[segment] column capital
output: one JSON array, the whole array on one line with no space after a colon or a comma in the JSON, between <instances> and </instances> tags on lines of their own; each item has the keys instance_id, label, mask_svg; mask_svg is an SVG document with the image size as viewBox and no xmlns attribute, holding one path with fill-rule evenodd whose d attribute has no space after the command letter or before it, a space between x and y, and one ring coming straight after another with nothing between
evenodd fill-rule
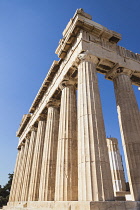
<instances>
[{"instance_id":1,"label":"column capital","mask_svg":"<svg viewBox=\"0 0 140 210\"><path fill-rule=\"evenodd\" d=\"M133 71L129 69L123 68L125 67L120 67L119 64L116 64L114 68L107 73L105 77L106 79L110 79L113 80L120 75L126 75L130 77L132 76Z\"/></svg>"},{"instance_id":2,"label":"column capital","mask_svg":"<svg viewBox=\"0 0 140 210\"><path fill-rule=\"evenodd\" d=\"M93 63L96 64L100 61L99 60L96 56L92 55L92 53L91 52L87 50L88 51L82 52L78 55L78 63L80 63L84 61L88 61Z\"/></svg>"},{"instance_id":3,"label":"column capital","mask_svg":"<svg viewBox=\"0 0 140 210\"><path fill-rule=\"evenodd\" d=\"M65 87L74 86L76 85L76 81L75 80L68 77L65 77L61 83L60 82L59 87L61 90L62 91Z\"/></svg>"},{"instance_id":4,"label":"column capital","mask_svg":"<svg viewBox=\"0 0 140 210\"><path fill-rule=\"evenodd\" d=\"M60 101L56 99L50 99L48 103L47 104L47 108L51 107L55 107L58 108L60 104Z\"/></svg>"},{"instance_id":5,"label":"column capital","mask_svg":"<svg viewBox=\"0 0 140 210\"><path fill-rule=\"evenodd\" d=\"M37 126L36 128L33 124L30 129L31 132L34 131L36 132L37 130Z\"/></svg>"},{"instance_id":6,"label":"column capital","mask_svg":"<svg viewBox=\"0 0 140 210\"><path fill-rule=\"evenodd\" d=\"M37 120L38 121L45 121L47 119L47 115L45 114L40 114Z\"/></svg>"},{"instance_id":7,"label":"column capital","mask_svg":"<svg viewBox=\"0 0 140 210\"><path fill-rule=\"evenodd\" d=\"M30 133L27 133L25 137L26 140L30 140Z\"/></svg>"}]
</instances>

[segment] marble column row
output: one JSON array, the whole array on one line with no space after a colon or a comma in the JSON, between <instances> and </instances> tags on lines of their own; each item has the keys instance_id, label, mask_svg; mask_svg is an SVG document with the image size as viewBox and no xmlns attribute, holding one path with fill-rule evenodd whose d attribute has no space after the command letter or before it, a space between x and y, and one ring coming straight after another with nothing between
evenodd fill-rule
<instances>
[{"instance_id":1,"label":"marble column row","mask_svg":"<svg viewBox=\"0 0 140 210\"><path fill-rule=\"evenodd\" d=\"M85 200L101 201L114 199L109 160L107 149L106 138L101 105L96 72L96 64L98 61L97 57L91 60L89 56L84 56L79 57L80 61L78 68L78 118L77 116L76 95L75 80L64 80L59 86L62 92L61 96L60 111L59 111L57 101L51 101L47 104L48 110L47 116L41 115L38 120L38 128L31 128L31 133L30 140L26 138L24 145L21 145L21 149L18 156L13 183L12 189L9 202L20 201L49 201L53 200L58 201ZM78 119L78 132L77 129L77 117ZM15 196L12 195L16 188Z\"/></svg>"},{"instance_id":2,"label":"marble column row","mask_svg":"<svg viewBox=\"0 0 140 210\"><path fill-rule=\"evenodd\" d=\"M48 110L47 115L41 115L38 120L38 128L32 127L30 133L30 138L27 137L19 149L9 202L20 201L53 201L69 201L73 200L88 201L101 201L114 200L114 196L108 152L106 138L105 130L96 71L96 67L99 59L87 53L81 53L78 57L78 106L76 106L76 94L75 81L66 79L60 84L61 94L61 102L52 99L47 105ZM140 168L138 167L140 150L139 135L139 130L140 124L138 107L132 90L130 77L121 73L113 79L115 88L119 118L125 153L130 183L130 187L133 194L133 200L138 200L140 195L139 189L140 181ZM60 102L60 111L59 109Z\"/></svg>"},{"instance_id":3,"label":"marble column row","mask_svg":"<svg viewBox=\"0 0 140 210\"><path fill-rule=\"evenodd\" d=\"M38 126L30 128L31 134L29 139L25 139L23 144L20 146L18 155L10 197L9 202L28 201L34 201L41 200L39 201L55 200L77 200L77 185L78 181L77 164L77 144L76 101L76 91L75 84L73 83L66 86L62 83L62 92L60 112L60 118L59 115L59 102L55 100L51 101L47 104L48 110L47 116L42 114L38 119ZM58 187L61 196L59 196L54 192L57 192ZM59 145L58 151L57 149L57 145ZM57 180L56 177L61 177Z\"/></svg>"},{"instance_id":4,"label":"marble column row","mask_svg":"<svg viewBox=\"0 0 140 210\"><path fill-rule=\"evenodd\" d=\"M96 73L96 65L98 62L97 58L85 52L79 55L80 63L78 69L78 89L79 93L78 110L78 171L79 178L78 183L78 191L79 195L78 197L82 200L110 200L113 198L112 193L112 187L109 181L110 179L110 172L108 164L108 159L106 149L104 126L101 110L101 106L98 88ZM140 201L140 163L139 165L140 157L140 114L139 109L133 89L131 79L132 74L131 70L120 67L120 68L112 70L111 74L114 85L119 122L125 158L128 177L132 199L134 201Z\"/></svg>"}]
</instances>

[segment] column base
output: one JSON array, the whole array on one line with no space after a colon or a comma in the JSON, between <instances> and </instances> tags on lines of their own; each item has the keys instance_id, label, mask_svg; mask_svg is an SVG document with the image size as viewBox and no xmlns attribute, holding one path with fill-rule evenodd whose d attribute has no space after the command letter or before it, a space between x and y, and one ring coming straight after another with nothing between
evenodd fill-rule
<instances>
[{"instance_id":1,"label":"column base","mask_svg":"<svg viewBox=\"0 0 140 210\"><path fill-rule=\"evenodd\" d=\"M30 201L26 202L13 202L8 203L8 205L3 207L3 209L8 210L39 210L62 210L139 210L140 208L140 201L107 201L103 202L83 201L55 201L57 202L51 201Z\"/></svg>"}]
</instances>

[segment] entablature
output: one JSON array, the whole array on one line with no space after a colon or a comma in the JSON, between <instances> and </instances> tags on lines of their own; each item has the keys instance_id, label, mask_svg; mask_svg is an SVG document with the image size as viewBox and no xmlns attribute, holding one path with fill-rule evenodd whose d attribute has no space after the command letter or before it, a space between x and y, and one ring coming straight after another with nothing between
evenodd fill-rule
<instances>
[{"instance_id":1,"label":"entablature","mask_svg":"<svg viewBox=\"0 0 140 210\"><path fill-rule=\"evenodd\" d=\"M85 13L82 9L78 9L80 10L77 10L74 16L67 25L66 28L63 33L63 39L61 39L58 47L55 52L59 55L58 56L62 58L58 61L54 61L42 85L37 94L29 110L29 113L34 113L35 110L42 99L49 86L55 75L58 71L61 65L65 65L65 63L70 55L69 54L70 51L73 51L73 46L80 32L82 33L81 40L84 44L84 40L88 45L86 49L84 45L82 50L86 50L92 47L88 47L93 43L97 45L99 45L104 49L111 53L116 51L116 55L119 55L124 60L131 59L140 62L140 54L135 53L115 44L121 39L121 35L118 33L111 30L109 30L105 27L91 20L92 18L89 14ZM115 61L111 61L111 58L107 59L102 56L99 55L100 60L100 64L98 65L97 70L99 73L106 74L108 70L110 70L115 64L119 60ZM132 80L134 84L139 85L139 72L135 71L133 75L132 76ZM88 33L88 39L84 37L84 32ZM108 63L113 64L110 66L105 64ZM59 56L60 54L64 54L61 56ZM98 54L97 52L97 56L98 58ZM113 58L113 53L112 56Z\"/></svg>"},{"instance_id":2,"label":"entablature","mask_svg":"<svg viewBox=\"0 0 140 210\"><path fill-rule=\"evenodd\" d=\"M140 86L140 54L136 54L116 44L121 38L121 35L113 31L109 30L101 25L91 20L91 16L81 10L77 10L73 18L71 19L63 33L63 39L61 40L56 52L61 59L58 61L54 61L33 102L29 110L32 115L28 114L27 116L31 116L25 120L24 118L17 132L17 136L20 137L20 144L26 135L29 131L31 127L36 121L39 115L42 113L50 99L54 97L59 100L61 93L59 85L67 74L70 74L73 79L77 79L77 59L79 54L88 51L92 55L98 58L97 72L101 73L105 75L112 69L117 65L132 71L131 80L133 84ZM107 79L112 80L109 76Z\"/></svg>"},{"instance_id":3,"label":"entablature","mask_svg":"<svg viewBox=\"0 0 140 210\"><path fill-rule=\"evenodd\" d=\"M58 46L56 50L56 54L58 54L58 57L64 59L67 54L67 53L76 39L78 34L82 28L85 31L89 32L97 37L103 38L108 40L108 41L112 43L117 43L120 39L121 41L121 34L118 33L111 30L109 30L105 27L91 20L91 18L87 18L88 13L84 13L82 9L79 9L75 14L66 27L66 28L63 33L63 37L60 41Z\"/></svg>"}]
</instances>

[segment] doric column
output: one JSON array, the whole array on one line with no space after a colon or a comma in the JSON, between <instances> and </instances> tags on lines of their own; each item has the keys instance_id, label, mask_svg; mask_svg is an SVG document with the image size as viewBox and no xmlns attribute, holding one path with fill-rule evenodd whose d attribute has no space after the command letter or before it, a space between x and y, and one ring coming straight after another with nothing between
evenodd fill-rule
<instances>
[{"instance_id":1,"label":"doric column","mask_svg":"<svg viewBox=\"0 0 140 210\"><path fill-rule=\"evenodd\" d=\"M37 201L39 197L39 191L40 177L42 161L43 148L44 144L45 130L46 125L46 121L47 117L43 115L41 115L38 120L38 126L36 140L34 152L34 154L32 166L30 182L28 198L29 201Z\"/></svg>"},{"instance_id":2,"label":"doric column","mask_svg":"<svg viewBox=\"0 0 140 210\"><path fill-rule=\"evenodd\" d=\"M80 63L78 67L78 199L84 201L98 201L113 200L114 198L112 182L108 153L107 148L105 129L99 92L98 88L98 84L96 72L96 66L98 59L87 52L82 53L78 56Z\"/></svg>"},{"instance_id":3,"label":"doric column","mask_svg":"<svg viewBox=\"0 0 140 210\"><path fill-rule=\"evenodd\" d=\"M74 85L69 81L63 81L63 82L60 87L62 91L61 99L60 114L59 130L58 143L57 157L56 176L55 197L56 202L57 201L64 201L77 200L77 181L78 183L77 176L77 127L76 106L76 91Z\"/></svg>"},{"instance_id":4,"label":"doric column","mask_svg":"<svg viewBox=\"0 0 140 210\"><path fill-rule=\"evenodd\" d=\"M112 76L114 83L117 107L118 115L123 146L125 157L127 169L128 177L132 199L136 201L140 200L140 114L139 109L133 90L130 78L131 74L131 71L127 69L119 68L117 70L113 71Z\"/></svg>"},{"instance_id":5,"label":"doric column","mask_svg":"<svg viewBox=\"0 0 140 210\"><path fill-rule=\"evenodd\" d=\"M59 112L58 109L59 103L58 102L54 100L55 101L51 101L47 104L48 110L47 121L46 126L45 137L43 154L42 165L40 183L39 196L39 200L42 201L49 201L54 200L55 184L56 164L57 153L58 135L59 116Z\"/></svg>"},{"instance_id":6,"label":"doric column","mask_svg":"<svg viewBox=\"0 0 140 210\"><path fill-rule=\"evenodd\" d=\"M18 186L20 173L22 169L22 167L24 152L25 145L23 142L20 147L19 163L18 166L17 171L15 175L15 181L13 191L12 202L17 201L18 201L17 198L17 191L19 184Z\"/></svg>"},{"instance_id":7,"label":"doric column","mask_svg":"<svg viewBox=\"0 0 140 210\"><path fill-rule=\"evenodd\" d=\"M16 181L17 177L18 170L20 163L21 149L22 148L18 148L18 152L16 162L15 169L14 170L14 174L11 187L9 199L9 202L13 202L13 200L14 202L13 197L15 186Z\"/></svg>"},{"instance_id":8,"label":"doric column","mask_svg":"<svg viewBox=\"0 0 140 210\"><path fill-rule=\"evenodd\" d=\"M20 201L21 199L21 194L23 183L24 176L26 164L27 157L28 153L29 141L29 137L27 136L25 140L25 146L24 150L23 159L21 165L19 176L18 178L18 182L16 190L16 195L15 197L16 201Z\"/></svg>"},{"instance_id":9,"label":"doric column","mask_svg":"<svg viewBox=\"0 0 140 210\"><path fill-rule=\"evenodd\" d=\"M126 191L126 189L124 173L122 162L122 160L119 150L118 146L118 142L116 138L107 138L107 143L109 156L111 172L113 184L114 192L115 196L116 196L116 192L125 191Z\"/></svg>"},{"instance_id":10,"label":"doric column","mask_svg":"<svg viewBox=\"0 0 140 210\"><path fill-rule=\"evenodd\" d=\"M36 127L32 126L31 130L31 134L29 147L27 159L26 163L26 167L24 175L24 179L22 189L21 201L27 201L28 199L29 183L30 183L31 173L33 159L35 144L37 129Z\"/></svg>"}]
</instances>

